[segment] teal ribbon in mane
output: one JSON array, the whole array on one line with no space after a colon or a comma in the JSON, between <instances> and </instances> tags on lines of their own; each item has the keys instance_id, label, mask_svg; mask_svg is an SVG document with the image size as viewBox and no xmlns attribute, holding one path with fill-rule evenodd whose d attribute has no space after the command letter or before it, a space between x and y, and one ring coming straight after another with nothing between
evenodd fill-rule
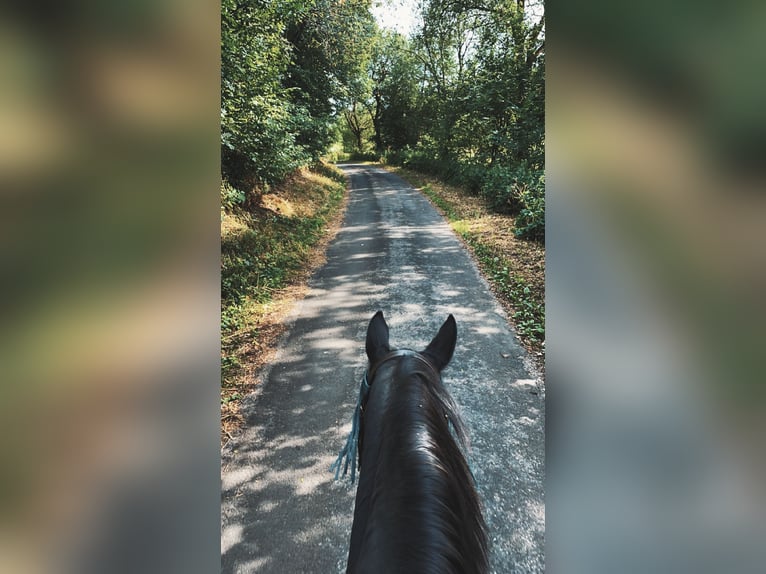
<instances>
[{"instance_id":1,"label":"teal ribbon in mane","mask_svg":"<svg viewBox=\"0 0 766 574\"><path fill-rule=\"evenodd\" d=\"M351 465L351 484L355 481L359 432L361 420L362 403L370 388L368 381L367 371L365 374L361 381L358 399L352 419L352 427L348 437L336 460L330 467L330 472L335 471L335 480L339 479L341 466L345 457L342 477L347 475L349 464Z\"/></svg>"}]
</instances>

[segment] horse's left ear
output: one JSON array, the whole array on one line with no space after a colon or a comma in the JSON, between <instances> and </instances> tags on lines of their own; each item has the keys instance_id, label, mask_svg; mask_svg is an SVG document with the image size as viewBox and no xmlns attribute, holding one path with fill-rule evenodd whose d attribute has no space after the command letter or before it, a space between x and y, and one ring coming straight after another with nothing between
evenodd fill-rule
<instances>
[{"instance_id":1,"label":"horse's left ear","mask_svg":"<svg viewBox=\"0 0 766 574\"><path fill-rule=\"evenodd\" d=\"M389 330L383 315L382 311L378 311L372 318L369 324L366 339L366 353L371 364L375 363L384 355L390 351L389 340Z\"/></svg>"},{"instance_id":2,"label":"horse's left ear","mask_svg":"<svg viewBox=\"0 0 766 574\"><path fill-rule=\"evenodd\" d=\"M451 359L455 348L457 336L457 332L456 321L451 313L442 326L437 334L425 350L423 354L428 356L432 360L435 367L440 371L445 368Z\"/></svg>"}]
</instances>

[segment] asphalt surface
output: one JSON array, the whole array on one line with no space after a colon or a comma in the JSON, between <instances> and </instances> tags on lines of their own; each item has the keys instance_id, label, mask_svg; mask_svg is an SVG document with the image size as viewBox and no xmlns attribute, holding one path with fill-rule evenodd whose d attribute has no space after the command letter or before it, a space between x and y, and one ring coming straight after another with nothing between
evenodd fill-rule
<instances>
[{"instance_id":1,"label":"asphalt surface","mask_svg":"<svg viewBox=\"0 0 766 574\"><path fill-rule=\"evenodd\" d=\"M327 262L312 278L309 293L289 317L290 329L259 390L243 403L248 427L222 451L222 572L227 573L345 573L356 485L334 481L329 469L347 435L361 377L366 365L364 346L367 322L381 308L389 325L393 347L423 350L450 312L457 318L458 342L452 361L443 373L443 380L461 409L472 439L471 461L490 534L492 571L498 573L544 572L544 388L531 371L525 354L504 314L463 246L427 200L400 178L372 165L341 165L351 179L350 199L342 228L328 249Z\"/></svg>"}]
</instances>

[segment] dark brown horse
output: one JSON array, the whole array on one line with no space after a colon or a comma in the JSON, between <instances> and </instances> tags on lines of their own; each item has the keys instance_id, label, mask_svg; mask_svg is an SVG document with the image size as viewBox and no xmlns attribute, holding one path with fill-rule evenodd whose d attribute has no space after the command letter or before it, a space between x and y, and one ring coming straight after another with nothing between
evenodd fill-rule
<instances>
[{"instance_id":1,"label":"dark brown horse","mask_svg":"<svg viewBox=\"0 0 766 574\"><path fill-rule=\"evenodd\" d=\"M451 314L425 351L395 350L390 347L388 327L380 310L369 323L366 344L369 366L363 381L351 436L334 467L339 473L342 460L346 456L345 473L351 461L353 482L357 431L358 439L360 479L357 491L347 568L347 573L416 574L482 574L488 571L488 549L486 529L472 475L463 454L467 441L465 428L454 402L443 385L440 374L452 358L457 336L456 322Z\"/></svg>"}]
</instances>

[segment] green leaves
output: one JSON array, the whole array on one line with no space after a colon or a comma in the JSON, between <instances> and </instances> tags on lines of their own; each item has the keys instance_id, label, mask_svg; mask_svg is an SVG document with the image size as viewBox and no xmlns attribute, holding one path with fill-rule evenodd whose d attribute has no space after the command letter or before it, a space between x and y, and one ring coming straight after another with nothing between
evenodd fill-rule
<instances>
[{"instance_id":1,"label":"green leaves","mask_svg":"<svg viewBox=\"0 0 766 574\"><path fill-rule=\"evenodd\" d=\"M221 189L221 203L222 209L231 209L237 206L241 206L244 202L246 198L246 194L238 189L234 188L226 182L222 182Z\"/></svg>"},{"instance_id":2,"label":"green leaves","mask_svg":"<svg viewBox=\"0 0 766 574\"><path fill-rule=\"evenodd\" d=\"M516 214L515 225L515 236L544 242L545 226L545 184L544 171L531 169L524 163L514 168L495 166L486 172L480 194L487 199L494 210L503 213Z\"/></svg>"},{"instance_id":3,"label":"green leaves","mask_svg":"<svg viewBox=\"0 0 766 574\"><path fill-rule=\"evenodd\" d=\"M291 104L282 83L292 51L283 36L293 3L279 1L263 5L243 0L225 0L222 4L221 55L221 134L223 175L232 185L245 191L259 184L278 180L305 160L305 153L295 144L295 131L291 125Z\"/></svg>"},{"instance_id":4,"label":"green leaves","mask_svg":"<svg viewBox=\"0 0 766 574\"><path fill-rule=\"evenodd\" d=\"M368 0L347 0L343 3L332 0L278 0L271 2L244 0L223 0L222 5L221 52L221 136L223 177L233 186L245 191L279 181L296 168L318 158L333 139L334 103L346 97L348 87L364 74L373 27Z\"/></svg>"},{"instance_id":5,"label":"green leaves","mask_svg":"<svg viewBox=\"0 0 766 574\"><path fill-rule=\"evenodd\" d=\"M369 0L348 0L341 2L330 0L316 0L304 17L294 22L286 31L286 37L292 46L293 57L288 68L284 85L294 89L291 93L296 108L303 110L302 120L296 123L297 134L296 140L312 158L317 159L331 142L333 134L333 120L341 104L347 101L350 93L356 90L364 74L369 56L370 45L374 30L374 22L369 10Z\"/></svg>"},{"instance_id":6,"label":"green leaves","mask_svg":"<svg viewBox=\"0 0 766 574\"><path fill-rule=\"evenodd\" d=\"M541 14L525 13L523 4L512 0L492 0L478 4L451 0L427 0L422 7L422 26L410 40L393 33L383 33L374 48L370 67L371 93L367 96L369 113L375 125L375 147L386 150L386 161L440 177L485 197L496 212L516 214L516 236L544 242L544 122L545 30Z\"/></svg>"}]
</instances>

